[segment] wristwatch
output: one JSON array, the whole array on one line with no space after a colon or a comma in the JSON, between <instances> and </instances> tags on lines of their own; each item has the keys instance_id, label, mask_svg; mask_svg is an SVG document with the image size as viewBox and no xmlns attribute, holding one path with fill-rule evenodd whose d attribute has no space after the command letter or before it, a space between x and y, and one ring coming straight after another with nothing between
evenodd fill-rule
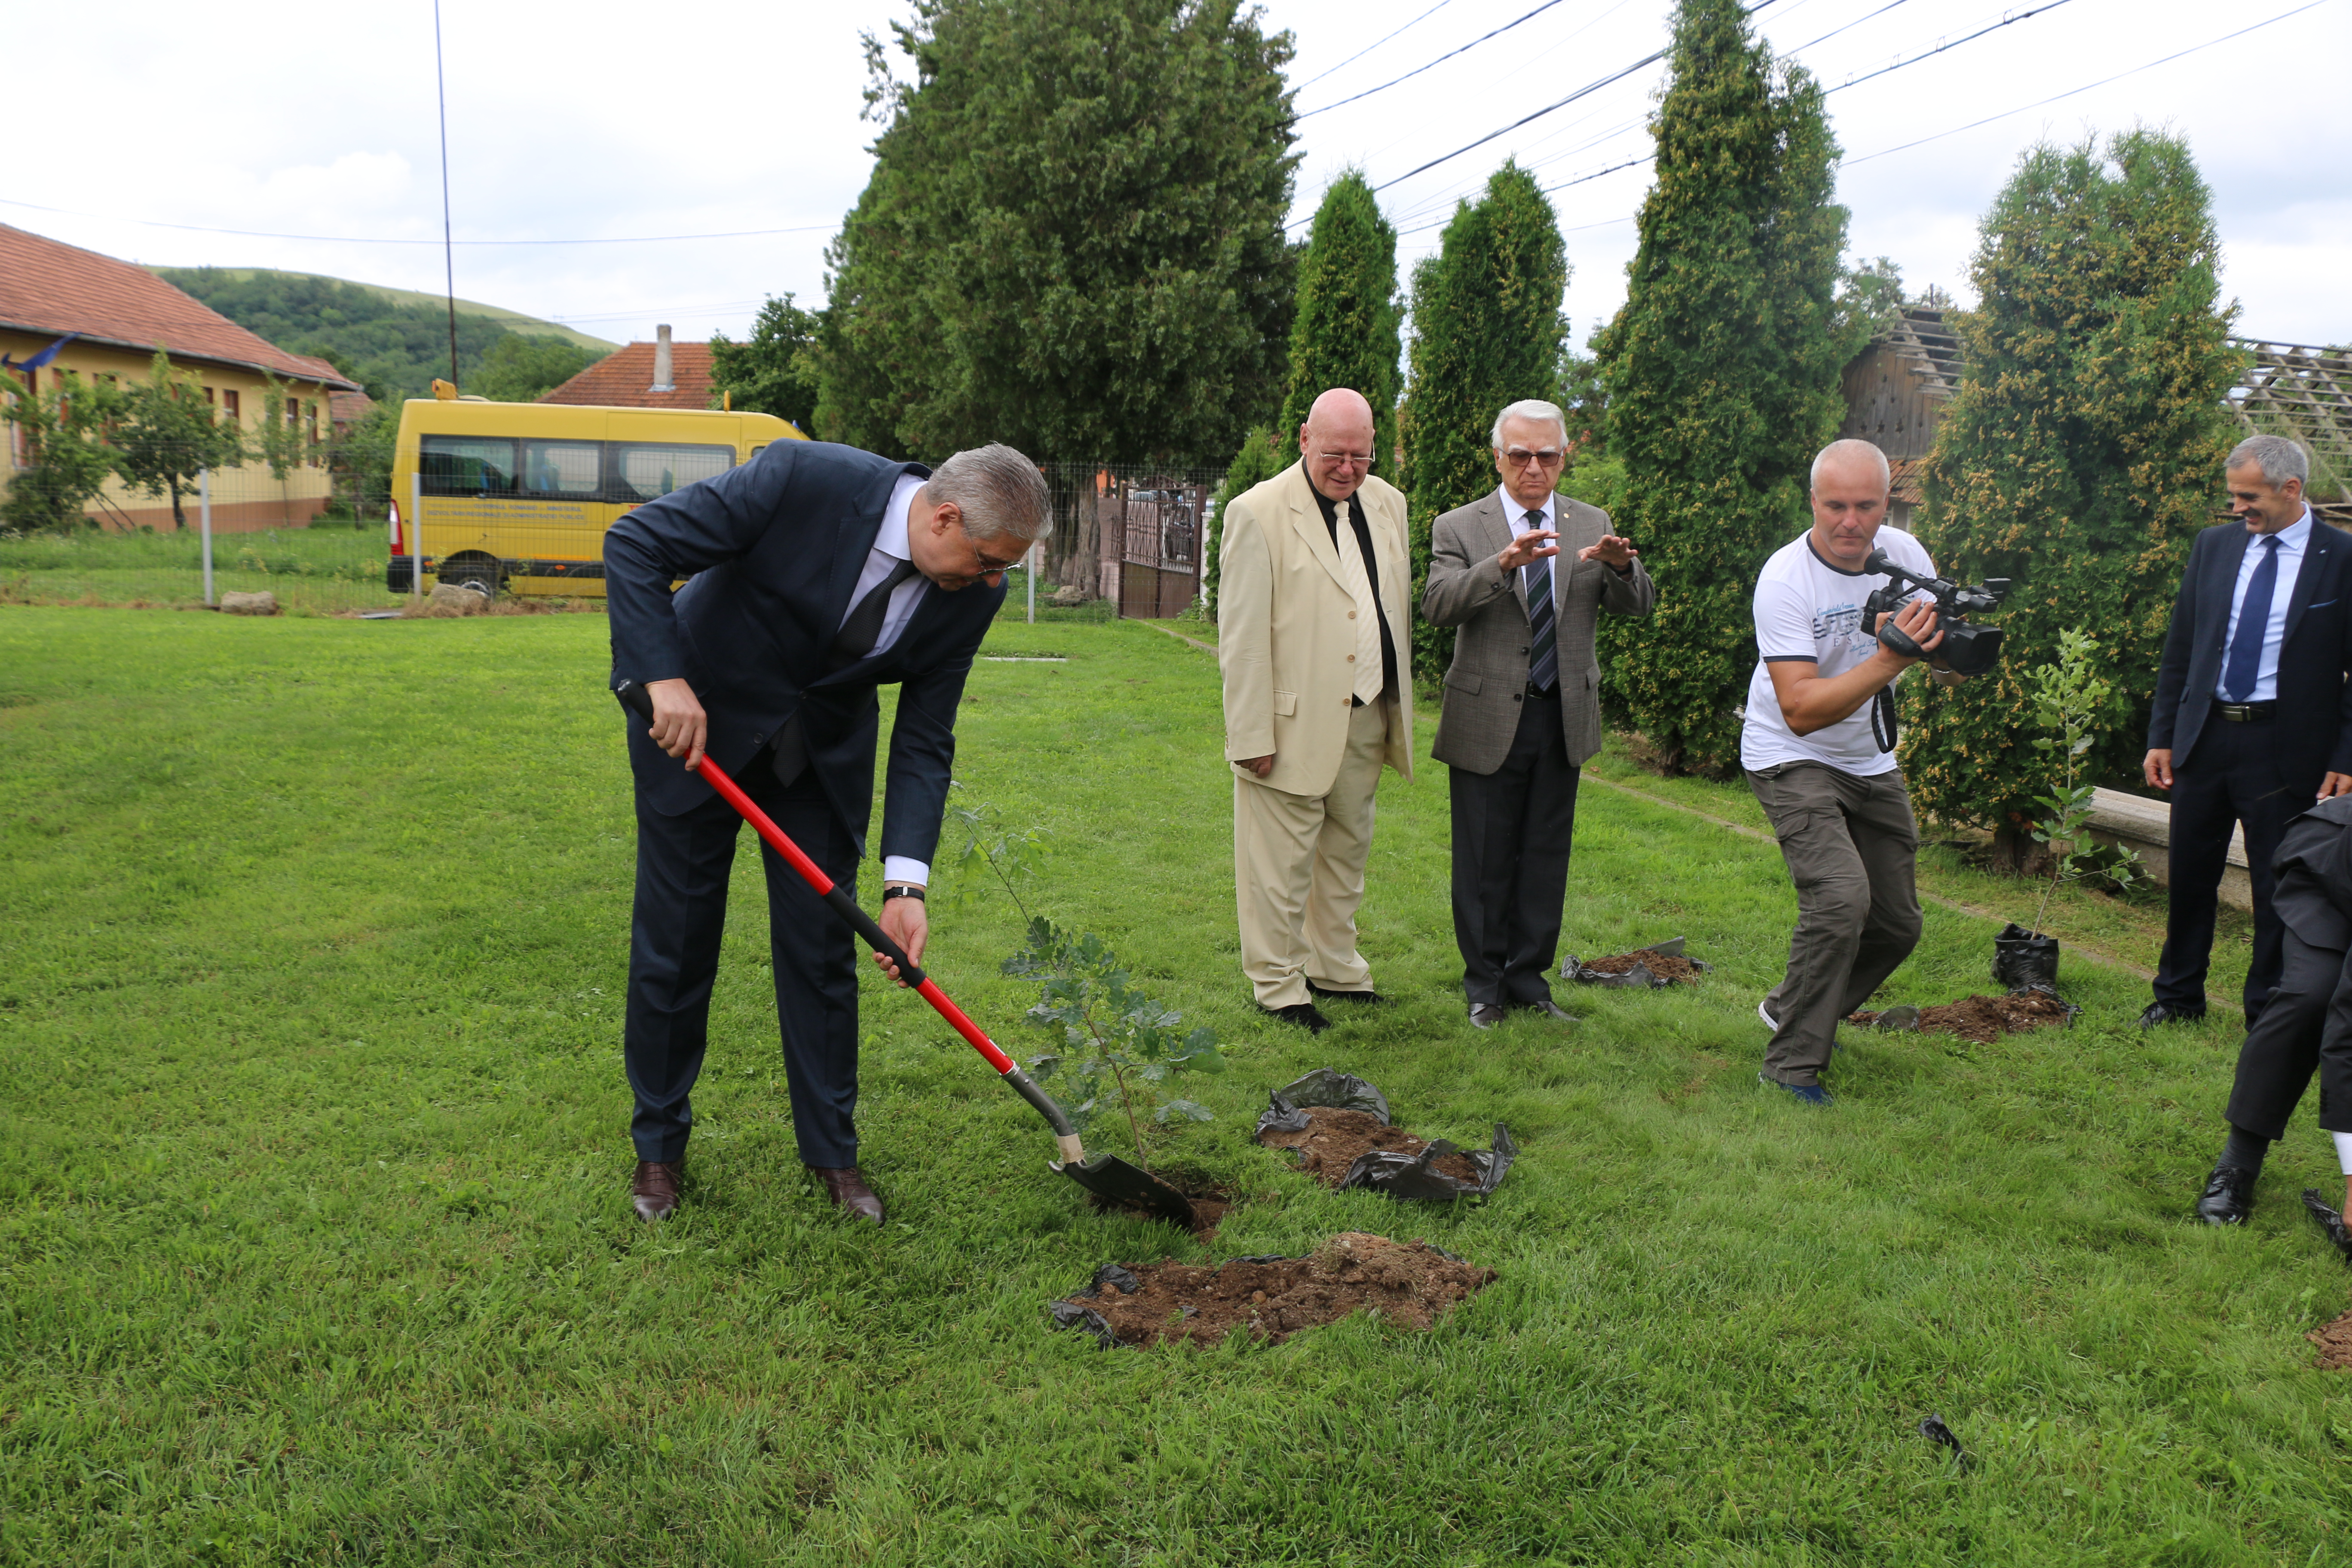
<instances>
[{"instance_id":1,"label":"wristwatch","mask_svg":"<svg viewBox=\"0 0 2352 1568\"><path fill-rule=\"evenodd\" d=\"M910 898L919 902L926 901L925 890L922 887L901 886L886 887L882 893L882 900L886 902L895 899Z\"/></svg>"}]
</instances>

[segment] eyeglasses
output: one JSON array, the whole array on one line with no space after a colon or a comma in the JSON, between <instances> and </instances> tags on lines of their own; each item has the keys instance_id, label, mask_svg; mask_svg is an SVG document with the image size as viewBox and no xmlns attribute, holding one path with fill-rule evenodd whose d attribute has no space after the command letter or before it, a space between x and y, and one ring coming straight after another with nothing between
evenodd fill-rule
<instances>
[{"instance_id":1,"label":"eyeglasses","mask_svg":"<svg viewBox=\"0 0 2352 1568\"><path fill-rule=\"evenodd\" d=\"M1546 469L1559 467L1565 454L1560 449L1548 448L1533 451L1517 447L1513 447L1500 454L1510 467L1522 468L1533 464Z\"/></svg>"},{"instance_id":2,"label":"eyeglasses","mask_svg":"<svg viewBox=\"0 0 2352 1568\"><path fill-rule=\"evenodd\" d=\"M973 547L975 559L979 569L978 574L985 576L1003 573L1018 565L1029 554L1029 547L1024 547L1021 553L1008 560L1000 560L981 550L975 542Z\"/></svg>"},{"instance_id":3,"label":"eyeglasses","mask_svg":"<svg viewBox=\"0 0 2352 1568\"><path fill-rule=\"evenodd\" d=\"M1315 454L1324 464L1334 468L1352 467L1360 467L1369 471L1376 460L1372 455L1327 451Z\"/></svg>"}]
</instances>

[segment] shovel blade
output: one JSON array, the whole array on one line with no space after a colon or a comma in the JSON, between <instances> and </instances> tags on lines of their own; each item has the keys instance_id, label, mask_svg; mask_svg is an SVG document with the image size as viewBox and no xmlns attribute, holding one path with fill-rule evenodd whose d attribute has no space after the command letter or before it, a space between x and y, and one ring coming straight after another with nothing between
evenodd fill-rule
<instances>
[{"instance_id":1,"label":"shovel blade","mask_svg":"<svg viewBox=\"0 0 2352 1568\"><path fill-rule=\"evenodd\" d=\"M1187 1229L1197 1229L1201 1219L1190 1201L1171 1184L1114 1155L1099 1154L1082 1163L1067 1162L1056 1167L1062 1173L1108 1205L1134 1208Z\"/></svg>"}]
</instances>

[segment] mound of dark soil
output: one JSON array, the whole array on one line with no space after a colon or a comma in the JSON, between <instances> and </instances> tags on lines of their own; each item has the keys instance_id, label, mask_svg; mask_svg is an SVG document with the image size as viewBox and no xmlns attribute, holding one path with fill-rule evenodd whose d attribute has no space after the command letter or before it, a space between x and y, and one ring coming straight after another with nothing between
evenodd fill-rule
<instances>
[{"instance_id":1,"label":"mound of dark soil","mask_svg":"<svg viewBox=\"0 0 2352 1568\"><path fill-rule=\"evenodd\" d=\"M1916 1028L1922 1032L1947 1032L1976 1043L1990 1044L2001 1035L2069 1024L2076 1009L2054 994L2040 990L2023 990L2001 996L1971 995L1958 1001L1921 1009ZM1874 1024L1880 1015L1874 1010L1848 1015L1848 1022L1866 1026Z\"/></svg>"},{"instance_id":2,"label":"mound of dark soil","mask_svg":"<svg viewBox=\"0 0 2352 1568\"><path fill-rule=\"evenodd\" d=\"M1132 1270L1107 1265L1088 1289L1050 1305L1056 1327L1084 1327L1108 1346L1146 1346L1170 1340L1213 1345L1233 1332L1244 1332L1276 1344L1302 1330L1335 1321L1364 1310L1408 1328L1425 1331L1450 1309L1496 1279L1495 1271L1469 1264L1420 1240L1402 1245L1365 1232L1338 1235L1307 1258L1239 1258L1213 1267L1166 1261Z\"/></svg>"},{"instance_id":3,"label":"mound of dark soil","mask_svg":"<svg viewBox=\"0 0 2352 1568\"><path fill-rule=\"evenodd\" d=\"M1324 1106L1299 1107L1310 1123L1303 1132L1267 1128L1257 1139L1265 1146L1292 1149L1299 1155L1299 1167L1328 1187L1338 1188L1357 1159L1370 1150L1391 1151L1415 1157L1429 1142L1384 1122L1368 1111ZM1482 1174L1465 1152L1442 1154L1432 1161L1433 1169L1464 1182L1476 1184Z\"/></svg>"},{"instance_id":4,"label":"mound of dark soil","mask_svg":"<svg viewBox=\"0 0 2352 1568\"><path fill-rule=\"evenodd\" d=\"M2352 1370L2352 1311L2348 1311L2334 1321L2307 1333L2305 1339L2320 1348L2316 1366L2323 1370Z\"/></svg>"},{"instance_id":5,"label":"mound of dark soil","mask_svg":"<svg viewBox=\"0 0 2352 1568\"><path fill-rule=\"evenodd\" d=\"M1686 957L1644 951L1620 954L1583 961L1580 968L1601 974L1622 974L1641 966L1658 979L1669 982L1689 982L1706 972Z\"/></svg>"}]
</instances>

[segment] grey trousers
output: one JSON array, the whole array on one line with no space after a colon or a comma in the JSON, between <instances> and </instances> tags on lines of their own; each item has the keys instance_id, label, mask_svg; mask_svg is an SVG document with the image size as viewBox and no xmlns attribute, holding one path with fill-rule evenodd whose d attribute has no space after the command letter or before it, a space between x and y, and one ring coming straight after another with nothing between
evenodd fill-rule
<instances>
[{"instance_id":1,"label":"grey trousers","mask_svg":"<svg viewBox=\"0 0 2352 1568\"><path fill-rule=\"evenodd\" d=\"M1766 1076L1785 1085L1812 1086L1831 1058L1837 1021L1862 1005L1915 948L1924 925L1914 882L1918 830L1899 770L1864 778L1813 762L1781 763L1747 776L1773 826L1797 891L1799 913L1787 974L1765 1000L1765 1010L1777 1025L1763 1065Z\"/></svg>"}]
</instances>

